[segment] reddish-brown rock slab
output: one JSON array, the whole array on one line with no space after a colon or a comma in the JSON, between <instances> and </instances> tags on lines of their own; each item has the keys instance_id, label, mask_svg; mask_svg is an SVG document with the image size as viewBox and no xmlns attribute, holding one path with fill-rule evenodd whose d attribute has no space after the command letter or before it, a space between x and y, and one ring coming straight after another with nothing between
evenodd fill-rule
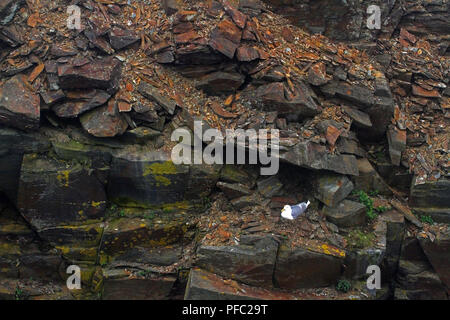
<instances>
[{"instance_id":1,"label":"reddish-brown rock slab","mask_svg":"<svg viewBox=\"0 0 450 320\"><path fill-rule=\"evenodd\" d=\"M113 27L109 32L109 38L111 46L116 50L119 50L124 48L140 40L140 39L139 35L134 32L134 31L122 29L123 28Z\"/></svg>"},{"instance_id":2,"label":"reddish-brown rock slab","mask_svg":"<svg viewBox=\"0 0 450 320\"><path fill-rule=\"evenodd\" d=\"M223 118L236 118L237 116L237 114L231 113L226 110L222 108L218 102L213 101L210 105L211 109L215 112L214 113Z\"/></svg>"},{"instance_id":3,"label":"reddish-brown rock slab","mask_svg":"<svg viewBox=\"0 0 450 320\"><path fill-rule=\"evenodd\" d=\"M199 89L204 90L207 94L212 95L232 94L243 84L245 80L244 76L236 72L232 73L222 72L219 71L203 76L198 83L196 87Z\"/></svg>"},{"instance_id":4,"label":"reddish-brown rock slab","mask_svg":"<svg viewBox=\"0 0 450 320\"><path fill-rule=\"evenodd\" d=\"M320 113L321 107L316 103L312 97L310 89L306 84L299 82L294 85L294 92L289 92L287 86L281 82L275 82L265 85L259 86L256 92L256 95L263 105L263 108L268 111L278 111L279 115L288 114L292 116L302 117L313 116ZM286 92L289 96L289 100L286 96Z\"/></svg>"},{"instance_id":5,"label":"reddish-brown rock slab","mask_svg":"<svg viewBox=\"0 0 450 320\"><path fill-rule=\"evenodd\" d=\"M259 59L260 55L258 50L252 47L242 46L237 49L236 57L237 56L238 61L245 62L253 61L254 60Z\"/></svg>"},{"instance_id":6,"label":"reddish-brown rock slab","mask_svg":"<svg viewBox=\"0 0 450 320\"><path fill-rule=\"evenodd\" d=\"M414 95L427 98L440 98L441 96L437 90L428 90L416 85L412 85L412 91L413 95Z\"/></svg>"},{"instance_id":7,"label":"reddish-brown rock slab","mask_svg":"<svg viewBox=\"0 0 450 320\"><path fill-rule=\"evenodd\" d=\"M200 37L197 32L193 31L195 30L191 30L189 31L184 33L176 34L175 37L175 43L180 44L184 44L189 43L199 38L201 38Z\"/></svg>"},{"instance_id":8,"label":"reddish-brown rock slab","mask_svg":"<svg viewBox=\"0 0 450 320\"><path fill-rule=\"evenodd\" d=\"M92 90L83 91L79 90L66 92L66 97L70 100L58 105L53 107L53 110L58 117L67 118L75 118L83 113L88 111L94 108L102 105L106 103L111 96L105 91L97 89L90 89Z\"/></svg>"},{"instance_id":9,"label":"reddish-brown rock slab","mask_svg":"<svg viewBox=\"0 0 450 320\"><path fill-rule=\"evenodd\" d=\"M325 64L321 62L315 64L309 69L308 76L308 82L314 86L318 86L326 84L328 81L326 77L326 71Z\"/></svg>"},{"instance_id":10,"label":"reddish-brown rock slab","mask_svg":"<svg viewBox=\"0 0 450 320\"><path fill-rule=\"evenodd\" d=\"M119 60L112 57L99 59L79 66L70 63L58 66L59 83L62 89L89 89L96 88L106 90L109 92L114 91L118 86L118 82L121 75L121 64Z\"/></svg>"},{"instance_id":11,"label":"reddish-brown rock slab","mask_svg":"<svg viewBox=\"0 0 450 320\"><path fill-rule=\"evenodd\" d=\"M217 27L213 31L211 35L209 45L214 49L218 51L226 56L232 60L241 40L242 32L232 21L226 19L219 23Z\"/></svg>"},{"instance_id":12,"label":"reddish-brown rock slab","mask_svg":"<svg viewBox=\"0 0 450 320\"><path fill-rule=\"evenodd\" d=\"M35 92L24 76L18 75L5 82L0 88L0 124L24 130L36 130L39 128L40 116L40 97Z\"/></svg>"},{"instance_id":13,"label":"reddish-brown rock slab","mask_svg":"<svg viewBox=\"0 0 450 320\"><path fill-rule=\"evenodd\" d=\"M227 0L223 1L224 7L225 12L231 17L233 21L238 27L242 29L246 26L247 16L232 6Z\"/></svg>"},{"instance_id":14,"label":"reddish-brown rock slab","mask_svg":"<svg viewBox=\"0 0 450 320\"><path fill-rule=\"evenodd\" d=\"M97 137L113 137L118 135L122 135L128 127L128 123L119 113L115 100L111 99L107 105L98 108L93 110L86 113L80 117L80 121L84 129L90 134Z\"/></svg>"},{"instance_id":15,"label":"reddish-brown rock slab","mask_svg":"<svg viewBox=\"0 0 450 320\"><path fill-rule=\"evenodd\" d=\"M276 290L270 290L254 287L239 283L233 280L226 280L217 275L198 268L191 269L185 295L185 300L295 300L299 298L291 294Z\"/></svg>"}]
</instances>

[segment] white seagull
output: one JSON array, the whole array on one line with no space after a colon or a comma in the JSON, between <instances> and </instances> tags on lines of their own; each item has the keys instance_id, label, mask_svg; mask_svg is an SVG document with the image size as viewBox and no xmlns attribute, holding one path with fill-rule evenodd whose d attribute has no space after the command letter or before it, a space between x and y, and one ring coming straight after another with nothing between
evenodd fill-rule
<instances>
[{"instance_id":1,"label":"white seagull","mask_svg":"<svg viewBox=\"0 0 450 320\"><path fill-rule=\"evenodd\" d=\"M304 213L310 204L310 201L306 201L308 202L303 202L299 204L291 206L289 205L285 205L281 212L281 217L282 217L289 220L293 220L295 219Z\"/></svg>"}]
</instances>

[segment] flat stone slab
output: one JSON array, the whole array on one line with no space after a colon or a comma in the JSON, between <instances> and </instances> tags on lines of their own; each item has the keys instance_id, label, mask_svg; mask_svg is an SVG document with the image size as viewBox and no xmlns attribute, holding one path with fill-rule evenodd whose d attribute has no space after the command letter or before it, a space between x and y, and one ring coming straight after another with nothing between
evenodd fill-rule
<instances>
[{"instance_id":1,"label":"flat stone slab","mask_svg":"<svg viewBox=\"0 0 450 320\"><path fill-rule=\"evenodd\" d=\"M323 170L327 170L342 174L359 175L356 157L354 155L342 154L339 155L335 154L330 154L326 146L307 141L298 143L285 152L280 153L280 159L291 164L310 169Z\"/></svg>"},{"instance_id":2,"label":"flat stone slab","mask_svg":"<svg viewBox=\"0 0 450 320\"><path fill-rule=\"evenodd\" d=\"M296 296L282 292L254 287L239 283L233 280L226 280L219 276L198 268L192 268L190 273L185 295L185 300L295 300L299 298Z\"/></svg>"},{"instance_id":3,"label":"flat stone slab","mask_svg":"<svg viewBox=\"0 0 450 320\"><path fill-rule=\"evenodd\" d=\"M286 246L280 247L274 275L275 285L284 289L295 289L323 287L335 284L341 275L341 270L345 254L340 257L332 254L333 247L323 244L323 253L311 251L305 248L290 248Z\"/></svg>"},{"instance_id":4,"label":"flat stone slab","mask_svg":"<svg viewBox=\"0 0 450 320\"><path fill-rule=\"evenodd\" d=\"M236 280L251 285L268 287L272 286L272 278L278 247L278 243L270 237L266 237L252 245L224 246L200 246L197 253L196 265L204 269L222 276Z\"/></svg>"},{"instance_id":5,"label":"flat stone slab","mask_svg":"<svg viewBox=\"0 0 450 320\"><path fill-rule=\"evenodd\" d=\"M36 130L39 128L40 116L40 96L34 92L30 84L23 75L17 75L4 83L0 88L0 124L24 130Z\"/></svg>"},{"instance_id":6,"label":"flat stone slab","mask_svg":"<svg viewBox=\"0 0 450 320\"><path fill-rule=\"evenodd\" d=\"M421 237L421 235L418 236L420 244L425 254L442 282L447 288L447 292L450 293L450 228L447 227L447 230L438 234L433 242L428 238Z\"/></svg>"},{"instance_id":7,"label":"flat stone slab","mask_svg":"<svg viewBox=\"0 0 450 320\"><path fill-rule=\"evenodd\" d=\"M314 183L315 189L315 197L326 205L330 207L335 207L353 191L354 187L353 183L345 176L336 175L332 174L327 174L323 175L320 175Z\"/></svg>"},{"instance_id":8,"label":"flat stone slab","mask_svg":"<svg viewBox=\"0 0 450 320\"><path fill-rule=\"evenodd\" d=\"M424 214L431 215L434 221L446 223L450 223L450 179L446 178L441 178L440 180L433 182L426 182L423 184L415 184L416 178L414 178L411 188L409 202L410 207L415 211Z\"/></svg>"},{"instance_id":9,"label":"flat stone slab","mask_svg":"<svg viewBox=\"0 0 450 320\"><path fill-rule=\"evenodd\" d=\"M65 225L82 224L83 222L97 220L103 218L106 206L106 196L103 184L85 168L78 164L70 164L64 161L58 161L35 154L24 155L21 171L17 204L19 210L24 218L38 231L48 228Z\"/></svg>"},{"instance_id":10,"label":"flat stone slab","mask_svg":"<svg viewBox=\"0 0 450 320\"><path fill-rule=\"evenodd\" d=\"M335 224L339 227L351 227L365 224L366 218L366 208L363 204L356 202L348 200L342 200L336 207L332 208L325 206L323 211L329 221Z\"/></svg>"},{"instance_id":11,"label":"flat stone slab","mask_svg":"<svg viewBox=\"0 0 450 320\"><path fill-rule=\"evenodd\" d=\"M103 300L166 300L168 297L176 280L174 277L159 277L161 278L149 279L131 279L127 278L123 279L109 279L105 281L103 295Z\"/></svg>"}]
</instances>

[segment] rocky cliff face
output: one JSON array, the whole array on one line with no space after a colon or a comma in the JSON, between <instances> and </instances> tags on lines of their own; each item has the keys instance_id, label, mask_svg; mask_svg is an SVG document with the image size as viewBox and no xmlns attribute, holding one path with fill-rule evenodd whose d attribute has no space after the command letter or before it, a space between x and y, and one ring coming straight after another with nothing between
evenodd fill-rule
<instances>
[{"instance_id":1,"label":"rocky cliff face","mask_svg":"<svg viewBox=\"0 0 450 320\"><path fill-rule=\"evenodd\" d=\"M66 12L69 1L42 1L32 9L23 1L0 1L0 299L351 299L447 299L450 290L448 249L450 216L449 117L448 1L373 1L382 8L382 28L378 32L366 29L366 9L360 1L169 1L79 1L81 30L68 29ZM174 164L171 135L178 127L193 133L195 120L200 118L204 129L279 129L279 171L273 176L262 175L260 164ZM307 213L295 221L279 220L282 206L311 200ZM367 266L380 266L383 287L374 294L366 288ZM81 289L68 290L66 270L71 264L81 268Z\"/></svg>"},{"instance_id":2,"label":"rocky cliff face","mask_svg":"<svg viewBox=\"0 0 450 320\"><path fill-rule=\"evenodd\" d=\"M301 26L313 33L320 33L337 40L354 42L359 41L373 41L380 38L389 39L401 28L406 28L418 34L426 36L433 32L433 40L440 46L443 53L448 49L448 35L450 30L447 22L449 17L449 1L420 1L398 0L380 1L376 0L368 2L349 0L321 0L317 1L287 0L264 0L271 5L276 13L286 16L292 24ZM367 26L367 20L372 13L367 10L369 5L377 5L380 9L381 29L370 30Z\"/></svg>"}]
</instances>

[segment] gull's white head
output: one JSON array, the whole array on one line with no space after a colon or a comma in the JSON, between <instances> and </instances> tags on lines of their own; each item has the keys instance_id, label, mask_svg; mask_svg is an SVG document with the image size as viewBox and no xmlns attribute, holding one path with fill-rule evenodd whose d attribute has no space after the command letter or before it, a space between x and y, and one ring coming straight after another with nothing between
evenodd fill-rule
<instances>
[{"instance_id":1,"label":"gull's white head","mask_svg":"<svg viewBox=\"0 0 450 320\"><path fill-rule=\"evenodd\" d=\"M293 220L292 213L292 211L291 206L287 205L285 205L281 212L281 216L286 219Z\"/></svg>"}]
</instances>

